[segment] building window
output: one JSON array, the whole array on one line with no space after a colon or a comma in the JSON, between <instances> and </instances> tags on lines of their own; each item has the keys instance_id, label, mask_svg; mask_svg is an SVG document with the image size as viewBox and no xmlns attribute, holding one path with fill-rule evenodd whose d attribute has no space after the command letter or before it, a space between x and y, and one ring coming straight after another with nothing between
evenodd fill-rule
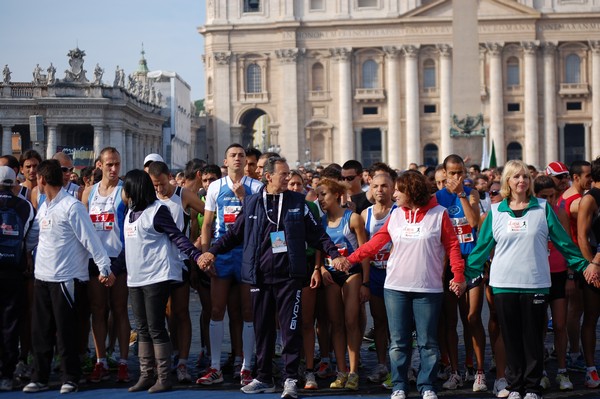
<instances>
[{"instance_id":1,"label":"building window","mask_svg":"<svg viewBox=\"0 0 600 399\"><path fill-rule=\"evenodd\" d=\"M436 88L436 73L435 62L431 59L427 59L423 64L423 86L425 89L430 88Z\"/></svg>"},{"instance_id":2,"label":"building window","mask_svg":"<svg viewBox=\"0 0 600 399\"><path fill-rule=\"evenodd\" d=\"M520 110L520 103L508 103L507 106L507 111L510 112L519 112Z\"/></svg>"},{"instance_id":3,"label":"building window","mask_svg":"<svg viewBox=\"0 0 600 399\"><path fill-rule=\"evenodd\" d=\"M423 152L423 156L424 164L428 166L434 166L438 165L438 149L437 145L430 143L424 146Z\"/></svg>"},{"instance_id":4,"label":"building window","mask_svg":"<svg viewBox=\"0 0 600 399\"><path fill-rule=\"evenodd\" d=\"M362 88L378 88L378 67L377 63L373 60L368 60L363 63L362 70Z\"/></svg>"},{"instance_id":5,"label":"building window","mask_svg":"<svg viewBox=\"0 0 600 399\"><path fill-rule=\"evenodd\" d=\"M261 84L261 71L259 65L255 64L250 64L247 69L246 81L247 85L246 92L249 93L259 93L262 91Z\"/></svg>"},{"instance_id":6,"label":"building window","mask_svg":"<svg viewBox=\"0 0 600 399\"><path fill-rule=\"evenodd\" d=\"M312 67L312 90L315 91L324 91L324 68L322 64L320 63L315 63Z\"/></svg>"},{"instance_id":7,"label":"building window","mask_svg":"<svg viewBox=\"0 0 600 399\"><path fill-rule=\"evenodd\" d=\"M378 113L378 107L363 107L363 115L377 115Z\"/></svg>"},{"instance_id":8,"label":"building window","mask_svg":"<svg viewBox=\"0 0 600 399\"><path fill-rule=\"evenodd\" d=\"M324 10L324 0L310 0L310 10L313 11L317 11Z\"/></svg>"},{"instance_id":9,"label":"building window","mask_svg":"<svg viewBox=\"0 0 600 399\"><path fill-rule=\"evenodd\" d=\"M436 113L436 105L434 104L425 104L424 107L424 113Z\"/></svg>"},{"instance_id":10,"label":"building window","mask_svg":"<svg viewBox=\"0 0 600 399\"><path fill-rule=\"evenodd\" d=\"M580 66L581 62L579 57L575 54L571 54L566 57L565 66L565 83L570 84L575 84L580 83Z\"/></svg>"},{"instance_id":11,"label":"building window","mask_svg":"<svg viewBox=\"0 0 600 399\"><path fill-rule=\"evenodd\" d=\"M566 110L570 111L571 110L582 110L582 102L567 102L566 105Z\"/></svg>"},{"instance_id":12,"label":"building window","mask_svg":"<svg viewBox=\"0 0 600 399\"><path fill-rule=\"evenodd\" d=\"M359 8L373 7L377 7L378 0L357 0L357 4Z\"/></svg>"},{"instance_id":13,"label":"building window","mask_svg":"<svg viewBox=\"0 0 600 399\"><path fill-rule=\"evenodd\" d=\"M260 0L242 0L244 1L244 5L243 9L245 13L256 12L260 12L261 10L261 4Z\"/></svg>"},{"instance_id":14,"label":"building window","mask_svg":"<svg viewBox=\"0 0 600 399\"><path fill-rule=\"evenodd\" d=\"M510 57L507 61L507 86L520 86L520 79L519 62L518 58L514 57Z\"/></svg>"},{"instance_id":15,"label":"building window","mask_svg":"<svg viewBox=\"0 0 600 399\"><path fill-rule=\"evenodd\" d=\"M522 147L520 143L516 142L512 142L508 144L507 149L507 160L522 160L523 155L522 152Z\"/></svg>"}]
</instances>

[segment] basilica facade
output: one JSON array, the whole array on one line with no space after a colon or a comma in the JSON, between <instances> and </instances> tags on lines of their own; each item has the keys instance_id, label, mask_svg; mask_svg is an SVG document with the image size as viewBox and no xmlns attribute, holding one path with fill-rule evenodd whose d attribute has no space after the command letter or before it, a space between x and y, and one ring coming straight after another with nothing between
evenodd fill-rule
<instances>
[{"instance_id":1,"label":"basilica facade","mask_svg":"<svg viewBox=\"0 0 600 399\"><path fill-rule=\"evenodd\" d=\"M452 85L453 47L452 0L442 0L237 0L224 2L207 0L207 22L199 31L205 38L207 148L212 159L221 160L226 146L233 142L265 148L274 146L293 164L331 163L357 158L367 165L380 159L401 170L412 162L435 165L450 153L457 153L479 164L485 150L493 147L499 164L518 158L539 167L558 159L568 162L600 156L600 0L479 0L477 22L479 49L479 77L468 83L479 87L480 110L486 129L485 138L455 139L450 137L454 101L459 98Z\"/></svg>"}]
</instances>

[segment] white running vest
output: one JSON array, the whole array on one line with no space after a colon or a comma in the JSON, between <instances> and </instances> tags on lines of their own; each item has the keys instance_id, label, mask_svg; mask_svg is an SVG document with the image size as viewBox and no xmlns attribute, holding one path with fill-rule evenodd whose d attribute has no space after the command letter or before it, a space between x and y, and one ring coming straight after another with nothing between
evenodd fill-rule
<instances>
[{"instance_id":1,"label":"white running vest","mask_svg":"<svg viewBox=\"0 0 600 399\"><path fill-rule=\"evenodd\" d=\"M539 289L551 287L550 269L548 258L548 245L549 231L545 213L546 201L538 198L539 205L528 209L524 216L517 218L512 217L509 212L498 212L499 203L491 206L492 218L492 228L493 236L496 242L495 254L490 267L490 286L501 288Z\"/></svg>"},{"instance_id":2,"label":"white running vest","mask_svg":"<svg viewBox=\"0 0 600 399\"><path fill-rule=\"evenodd\" d=\"M158 198L159 202L168 207L170 212L177 227L181 231L189 237L189 231L184 231L185 226L184 209L182 203L182 196L181 198L182 191L182 187L176 187L175 191L171 197L167 199L162 199ZM187 267L183 261L189 258L185 254L181 253L174 243L171 243L175 252L179 254L178 259L182 261L178 263L180 267L187 271Z\"/></svg>"},{"instance_id":3,"label":"white running vest","mask_svg":"<svg viewBox=\"0 0 600 399\"><path fill-rule=\"evenodd\" d=\"M172 243L166 234L157 232L154 228L154 218L161 204L158 200L145 209L136 221L130 222L130 210L126 216L124 228L126 264L127 268L127 286L136 287L167 281L182 281L182 268L173 260L177 259L178 254L174 252Z\"/></svg>"},{"instance_id":4,"label":"white running vest","mask_svg":"<svg viewBox=\"0 0 600 399\"><path fill-rule=\"evenodd\" d=\"M99 183L96 183L91 190L88 202L89 214L95 229L107 252L109 257L118 257L122 249L122 243L120 237L120 229L118 221L118 204L122 202L121 195L122 183L115 187L109 196L101 196L99 192Z\"/></svg>"}]
</instances>

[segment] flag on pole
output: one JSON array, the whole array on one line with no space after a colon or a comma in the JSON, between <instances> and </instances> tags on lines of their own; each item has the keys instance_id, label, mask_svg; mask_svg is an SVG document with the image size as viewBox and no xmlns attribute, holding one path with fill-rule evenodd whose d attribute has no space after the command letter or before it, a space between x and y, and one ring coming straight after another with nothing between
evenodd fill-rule
<instances>
[{"instance_id":1,"label":"flag on pole","mask_svg":"<svg viewBox=\"0 0 600 399\"><path fill-rule=\"evenodd\" d=\"M496 156L495 151L495 146L493 140L492 141L492 145L490 157L489 162L489 168L496 168L497 166Z\"/></svg>"}]
</instances>

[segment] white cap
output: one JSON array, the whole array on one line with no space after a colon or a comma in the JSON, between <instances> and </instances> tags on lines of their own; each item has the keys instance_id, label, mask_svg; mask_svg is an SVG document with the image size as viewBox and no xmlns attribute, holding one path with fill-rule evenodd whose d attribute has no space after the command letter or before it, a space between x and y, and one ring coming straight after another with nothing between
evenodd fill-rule
<instances>
[{"instance_id":1,"label":"white cap","mask_svg":"<svg viewBox=\"0 0 600 399\"><path fill-rule=\"evenodd\" d=\"M145 158L143 164L145 166L150 162L164 162L164 160L160 155L155 153L150 153L152 154L148 154Z\"/></svg>"},{"instance_id":2,"label":"white cap","mask_svg":"<svg viewBox=\"0 0 600 399\"><path fill-rule=\"evenodd\" d=\"M14 170L8 166L0 166L0 185L7 186L15 186L19 183L16 182L16 174Z\"/></svg>"}]
</instances>

